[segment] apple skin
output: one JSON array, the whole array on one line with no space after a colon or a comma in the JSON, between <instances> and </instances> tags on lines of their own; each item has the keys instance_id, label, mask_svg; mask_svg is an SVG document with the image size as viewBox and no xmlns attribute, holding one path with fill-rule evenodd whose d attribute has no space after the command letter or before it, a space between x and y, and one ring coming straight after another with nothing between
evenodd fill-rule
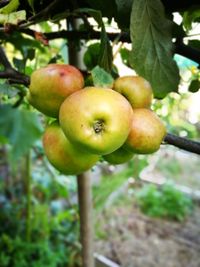
<instances>
[{"instance_id":1,"label":"apple skin","mask_svg":"<svg viewBox=\"0 0 200 267\"><path fill-rule=\"evenodd\" d=\"M127 150L122 146L123 147L121 147L110 154L105 155L103 156L104 160L105 160L109 163L113 165L115 165L122 164L127 162L131 159L133 158L134 153L131 152Z\"/></svg>"},{"instance_id":2,"label":"apple skin","mask_svg":"<svg viewBox=\"0 0 200 267\"><path fill-rule=\"evenodd\" d=\"M135 109L133 113L133 117L131 130L127 139L124 145L125 148L134 153L143 154L148 154L156 152L160 147L160 145L163 139L166 134L166 130L165 126L158 116L152 111L148 109Z\"/></svg>"},{"instance_id":3,"label":"apple skin","mask_svg":"<svg viewBox=\"0 0 200 267\"><path fill-rule=\"evenodd\" d=\"M41 68L33 72L31 76L29 91L27 98L31 105L33 106L41 112L48 116L53 117L58 117L59 111L60 106L64 99L74 92L83 88L84 86L84 80L83 76L80 71L76 68L70 65L64 64L50 64L43 68Z\"/></svg>"},{"instance_id":4,"label":"apple skin","mask_svg":"<svg viewBox=\"0 0 200 267\"><path fill-rule=\"evenodd\" d=\"M61 105L59 116L60 125L68 139L73 143L89 152L100 155L103 155L111 153L120 147L126 140L130 131L133 112L132 108L128 101L120 94L108 88L91 87L88 87L76 92L68 97Z\"/></svg>"},{"instance_id":5,"label":"apple skin","mask_svg":"<svg viewBox=\"0 0 200 267\"><path fill-rule=\"evenodd\" d=\"M151 86L149 82L143 78L139 76L124 76L116 79L114 83L113 90L114 90L120 93L125 97L127 98L131 105L133 109L138 108L150 108L152 102L153 96L153 94Z\"/></svg>"},{"instance_id":6,"label":"apple skin","mask_svg":"<svg viewBox=\"0 0 200 267\"><path fill-rule=\"evenodd\" d=\"M68 175L76 175L81 173L89 169L99 160L99 156L87 153L73 146L66 137L63 132L58 122L54 122L48 126L45 131L43 137L43 145L45 153L50 163L58 170L62 173Z\"/></svg>"}]
</instances>

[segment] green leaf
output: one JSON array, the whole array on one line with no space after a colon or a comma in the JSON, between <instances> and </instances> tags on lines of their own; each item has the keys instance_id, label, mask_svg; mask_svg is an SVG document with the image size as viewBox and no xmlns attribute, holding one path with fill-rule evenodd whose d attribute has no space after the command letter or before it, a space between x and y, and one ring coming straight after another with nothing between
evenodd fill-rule
<instances>
[{"instance_id":1,"label":"green leaf","mask_svg":"<svg viewBox=\"0 0 200 267\"><path fill-rule=\"evenodd\" d=\"M134 0L132 8L131 17L130 33L132 44L132 49L130 58L131 64L137 73L146 79L151 83L154 92L154 96L158 98L163 98L170 92L177 91L180 77L178 68L173 58L172 52L171 23L165 17L163 5L159 0Z\"/></svg>"},{"instance_id":2,"label":"green leaf","mask_svg":"<svg viewBox=\"0 0 200 267\"><path fill-rule=\"evenodd\" d=\"M34 9L34 0L27 0L27 1L33 12L35 12Z\"/></svg>"},{"instance_id":3,"label":"green leaf","mask_svg":"<svg viewBox=\"0 0 200 267\"><path fill-rule=\"evenodd\" d=\"M130 24L130 17L131 9L133 1L134 0L115 0L116 2L117 7L116 20L120 28L129 28Z\"/></svg>"},{"instance_id":4,"label":"green leaf","mask_svg":"<svg viewBox=\"0 0 200 267\"><path fill-rule=\"evenodd\" d=\"M18 32L13 32L12 34L8 35L7 36L6 41L13 44L15 48L21 52L24 58L25 56L26 58L26 51L30 49L31 48L29 47L34 48L34 50L38 49L42 52L44 53L45 51L44 47L42 46L40 42L35 39L27 38L24 37L24 35ZM3 38L1 39L5 38L3 37L0 32L0 39Z\"/></svg>"},{"instance_id":5,"label":"green leaf","mask_svg":"<svg viewBox=\"0 0 200 267\"><path fill-rule=\"evenodd\" d=\"M200 18L200 8L198 8L194 6L192 7L188 10L184 12L183 17L183 24L187 32L188 31L192 29L192 23L196 21L196 20Z\"/></svg>"},{"instance_id":6,"label":"green leaf","mask_svg":"<svg viewBox=\"0 0 200 267\"><path fill-rule=\"evenodd\" d=\"M1 84L0 82L0 94L7 95L9 97L13 97L17 95L19 91L20 90L12 86L6 82Z\"/></svg>"},{"instance_id":7,"label":"green leaf","mask_svg":"<svg viewBox=\"0 0 200 267\"><path fill-rule=\"evenodd\" d=\"M104 24L102 25L101 38L100 49L98 61L98 65L101 67L106 71L110 73L112 69L112 60L113 62L112 48L108 37L106 32Z\"/></svg>"},{"instance_id":8,"label":"green leaf","mask_svg":"<svg viewBox=\"0 0 200 267\"><path fill-rule=\"evenodd\" d=\"M17 159L26 153L38 138L40 138L42 133L42 127L37 115L36 114L26 110L13 109L10 105L1 105L0 108L0 136L5 137L12 146L12 155L13 159Z\"/></svg>"},{"instance_id":9,"label":"green leaf","mask_svg":"<svg viewBox=\"0 0 200 267\"><path fill-rule=\"evenodd\" d=\"M197 92L200 88L200 80L196 79L194 80L192 80L189 86L188 90L193 93Z\"/></svg>"},{"instance_id":10,"label":"green leaf","mask_svg":"<svg viewBox=\"0 0 200 267\"><path fill-rule=\"evenodd\" d=\"M22 11L19 11L7 14L0 14L0 24L11 24L16 25L20 22L26 20L26 11L24 10L20 10Z\"/></svg>"},{"instance_id":11,"label":"green leaf","mask_svg":"<svg viewBox=\"0 0 200 267\"><path fill-rule=\"evenodd\" d=\"M98 66L96 66L91 72L93 80L94 86L99 87L107 87L111 88L113 84L113 80L112 76L103 69Z\"/></svg>"},{"instance_id":12,"label":"green leaf","mask_svg":"<svg viewBox=\"0 0 200 267\"><path fill-rule=\"evenodd\" d=\"M102 20L102 16L101 11L95 9L89 8L81 8L74 11L84 13L86 13L95 19L95 20L98 24L99 27L101 27L103 22Z\"/></svg>"},{"instance_id":13,"label":"green leaf","mask_svg":"<svg viewBox=\"0 0 200 267\"><path fill-rule=\"evenodd\" d=\"M113 58L112 53L112 48L108 37L106 32L104 23L103 22L101 12L98 10L87 8L83 8L76 10L79 12L83 12L87 13L94 18L97 22L99 27L101 27L101 39L99 55L98 60L98 65L108 72L111 72L112 68L112 62Z\"/></svg>"},{"instance_id":14,"label":"green leaf","mask_svg":"<svg viewBox=\"0 0 200 267\"><path fill-rule=\"evenodd\" d=\"M94 69L93 68L97 65L98 65L98 60L100 49L100 43L98 42L99 43L94 43L89 46L88 47L86 52L85 53L83 58L85 66L86 66L88 70Z\"/></svg>"},{"instance_id":15,"label":"green leaf","mask_svg":"<svg viewBox=\"0 0 200 267\"><path fill-rule=\"evenodd\" d=\"M122 61L125 65L130 66L130 61L129 63L130 59L130 50L126 48L121 48L120 50L120 54Z\"/></svg>"},{"instance_id":16,"label":"green leaf","mask_svg":"<svg viewBox=\"0 0 200 267\"><path fill-rule=\"evenodd\" d=\"M0 13L5 14L9 14L14 11L16 11L19 5L19 0L11 0L6 6L0 9Z\"/></svg>"},{"instance_id":17,"label":"green leaf","mask_svg":"<svg viewBox=\"0 0 200 267\"><path fill-rule=\"evenodd\" d=\"M193 47L200 50L200 40L189 40L188 45L189 46Z\"/></svg>"},{"instance_id":18,"label":"green leaf","mask_svg":"<svg viewBox=\"0 0 200 267\"><path fill-rule=\"evenodd\" d=\"M94 0L96 1L92 0L86 0L86 3L93 9L102 11L101 12L103 17L108 17L110 20L114 15L115 12L116 14L116 7L115 0Z\"/></svg>"}]
</instances>

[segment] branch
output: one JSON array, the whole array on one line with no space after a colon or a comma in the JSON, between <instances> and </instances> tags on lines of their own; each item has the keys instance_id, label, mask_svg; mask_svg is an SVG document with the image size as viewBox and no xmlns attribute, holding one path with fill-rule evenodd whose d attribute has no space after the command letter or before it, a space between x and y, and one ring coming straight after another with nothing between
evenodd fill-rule
<instances>
[{"instance_id":1,"label":"branch","mask_svg":"<svg viewBox=\"0 0 200 267\"><path fill-rule=\"evenodd\" d=\"M177 39L176 43L175 44L175 53L177 53L188 58L189 58L194 61L198 63L199 65L200 63L200 51L197 49L184 44L182 40L183 39Z\"/></svg>"},{"instance_id":2,"label":"branch","mask_svg":"<svg viewBox=\"0 0 200 267\"><path fill-rule=\"evenodd\" d=\"M36 23L34 22L37 22L37 24L40 20L43 21L46 19L47 20L49 19L49 15L52 10L56 8L55 7L59 4L60 0L55 0L52 2L42 10L38 13L30 18L29 17L29 21Z\"/></svg>"},{"instance_id":3,"label":"branch","mask_svg":"<svg viewBox=\"0 0 200 267\"><path fill-rule=\"evenodd\" d=\"M30 80L29 76L28 76L24 74L19 72L13 68L8 60L4 51L2 47L0 45L0 64L4 66L4 70L2 71L0 71L0 78L8 79L8 80L10 83L23 84L27 86L30 84Z\"/></svg>"},{"instance_id":4,"label":"branch","mask_svg":"<svg viewBox=\"0 0 200 267\"><path fill-rule=\"evenodd\" d=\"M171 145L175 146L181 149L200 155L200 142L190 140L186 138L181 137L168 133L167 134L164 139L165 143Z\"/></svg>"},{"instance_id":5,"label":"branch","mask_svg":"<svg viewBox=\"0 0 200 267\"><path fill-rule=\"evenodd\" d=\"M83 39L83 40L100 39L101 37L101 33L102 32L93 30L89 31L68 31L62 30L64 31L44 33L46 34L44 35L50 40L58 38L64 38L72 40ZM110 40L113 41L117 39L119 41L131 43L130 36L128 32L120 32L118 33L107 33Z\"/></svg>"},{"instance_id":6,"label":"branch","mask_svg":"<svg viewBox=\"0 0 200 267\"><path fill-rule=\"evenodd\" d=\"M45 37L49 40L60 38L68 39L72 40L83 39L83 40L100 39L101 32L92 30L93 31L69 31L61 30L63 31L45 33ZM175 53L179 54L188 58L200 64L200 51L197 49L184 44L183 43L183 42L178 40L175 44ZM123 42L131 43L130 36L128 32L122 32L120 33L107 33L110 40L113 41L117 40ZM34 36L34 32L32 30L28 29L23 29L21 32L25 33L29 35Z\"/></svg>"}]
</instances>

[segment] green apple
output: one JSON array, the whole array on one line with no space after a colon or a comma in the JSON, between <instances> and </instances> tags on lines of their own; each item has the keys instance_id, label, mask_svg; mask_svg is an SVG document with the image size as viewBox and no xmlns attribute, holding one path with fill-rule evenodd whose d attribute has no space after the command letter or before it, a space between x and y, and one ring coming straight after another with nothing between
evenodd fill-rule
<instances>
[{"instance_id":1,"label":"green apple","mask_svg":"<svg viewBox=\"0 0 200 267\"><path fill-rule=\"evenodd\" d=\"M139 76L123 76L125 77L120 77L115 80L114 84L113 89L120 93L128 99L133 108L150 108L153 96L152 90L151 86L149 82L143 78Z\"/></svg>"},{"instance_id":2,"label":"green apple","mask_svg":"<svg viewBox=\"0 0 200 267\"><path fill-rule=\"evenodd\" d=\"M64 99L74 92L83 88L84 84L84 80L82 75L80 71L76 68L70 65L64 64L50 64L43 68L41 68L33 72L31 76L29 91L28 96L28 100L30 104L43 113L48 116L53 117L58 117L59 110L60 106Z\"/></svg>"},{"instance_id":3,"label":"green apple","mask_svg":"<svg viewBox=\"0 0 200 267\"><path fill-rule=\"evenodd\" d=\"M134 154L131 152L127 150L122 146L123 147L121 147L110 154L108 154L103 156L104 160L105 160L109 163L114 165L121 164L128 162L133 156Z\"/></svg>"},{"instance_id":4,"label":"green apple","mask_svg":"<svg viewBox=\"0 0 200 267\"><path fill-rule=\"evenodd\" d=\"M165 126L158 116L152 111L148 109L135 109L133 113L133 117L131 130L127 139L125 143L125 148L134 153L145 154L147 154L155 152L160 148L160 145L166 134L166 130Z\"/></svg>"},{"instance_id":5,"label":"green apple","mask_svg":"<svg viewBox=\"0 0 200 267\"><path fill-rule=\"evenodd\" d=\"M58 123L59 122L54 122L48 126L45 131L43 137L43 145L45 153L50 163L58 170L62 173L68 175L74 175L79 174L89 169L99 160L99 156L87 153L77 148L67 139Z\"/></svg>"},{"instance_id":6,"label":"green apple","mask_svg":"<svg viewBox=\"0 0 200 267\"><path fill-rule=\"evenodd\" d=\"M86 151L96 154L103 155L111 153L120 147L126 140L130 131L133 112L132 108L128 101L120 94L108 88L87 87L74 93L67 98L62 104L60 109L59 118L60 124L65 134L70 141Z\"/></svg>"}]
</instances>

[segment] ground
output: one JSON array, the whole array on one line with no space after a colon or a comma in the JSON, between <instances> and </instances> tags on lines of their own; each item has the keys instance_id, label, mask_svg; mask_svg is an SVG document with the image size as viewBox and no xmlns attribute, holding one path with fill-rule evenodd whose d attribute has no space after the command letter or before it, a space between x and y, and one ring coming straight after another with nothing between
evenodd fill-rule
<instances>
[{"instance_id":1,"label":"ground","mask_svg":"<svg viewBox=\"0 0 200 267\"><path fill-rule=\"evenodd\" d=\"M101 213L97 214L95 219L97 232L96 237L95 248L97 252L106 256L123 267L200 267L200 206L197 202L195 207L187 218L181 222L172 221L165 219L154 218L144 215L140 210L133 197L128 195L128 189L126 186L125 189L117 201L113 204L107 207ZM160 181L166 178L173 178L179 184L200 190L200 179L199 175L200 171L199 161L199 157L189 153L182 152L173 149L167 151L161 150L158 157L151 158L150 163L146 170L142 172L142 177L151 177L151 180Z\"/></svg>"},{"instance_id":2,"label":"ground","mask_svg":"<svg viewBox=\"0 0 200 267\"><path fill-rule=\"evenodd\" d=\"M98 219L101 223L98 225L100 238L96 239L96 250L97 252L106 256L123 267L200 267L200 208L196 207L192 214L182 223L168 221L155 218L151 218L141 213L137 206L130 200L126 204L126 206L118 204L102 214Z\"/></svg>"}]
</instances>

